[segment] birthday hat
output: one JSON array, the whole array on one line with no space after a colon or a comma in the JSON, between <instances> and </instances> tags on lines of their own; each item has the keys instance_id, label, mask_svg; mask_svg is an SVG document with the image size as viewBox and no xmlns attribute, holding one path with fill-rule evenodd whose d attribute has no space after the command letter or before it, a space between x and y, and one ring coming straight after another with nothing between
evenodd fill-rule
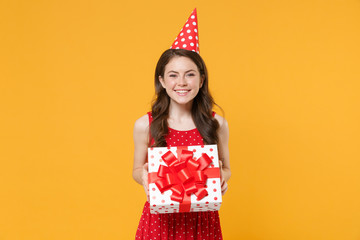
<instances>
[{"instance_id":1,"label":"birthday hat","mask_svg":"<svg viewBox=\"0 0 360 240\"><path fill-rule=\"evenodd\" d=\"M188 19L178 35L170 48L173 49L184 49L196 52L199 54L199 43L198 32L197 15L196 8L195 8Z\"/></svg>"}]
</instances>

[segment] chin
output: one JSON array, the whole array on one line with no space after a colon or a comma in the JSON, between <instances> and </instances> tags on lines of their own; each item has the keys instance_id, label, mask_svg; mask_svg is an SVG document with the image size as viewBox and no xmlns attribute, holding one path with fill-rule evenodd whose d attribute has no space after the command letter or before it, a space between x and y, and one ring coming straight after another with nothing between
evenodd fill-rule
<instances>
[{"instance_id":1,"label":"chin","mask_svg":"<svg viewBox=\"0 0 360 240\"><path fill-rule=\"evenodd\" d=\"M174 102L180 105L186 105L193 102L193 98L191 99L185 99L187 100L183 99L179 100L180 99L172 99Z\"/></svg>"}]
</instances>

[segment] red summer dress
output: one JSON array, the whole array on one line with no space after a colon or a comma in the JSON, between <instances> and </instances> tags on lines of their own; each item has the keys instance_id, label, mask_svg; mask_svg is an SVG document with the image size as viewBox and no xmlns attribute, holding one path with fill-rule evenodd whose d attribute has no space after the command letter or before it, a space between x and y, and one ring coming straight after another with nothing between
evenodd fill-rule
<instances>
[{"instance_id":1,"label":"red summer dress","mask_svg":"<svg viewBox=\"0 0 360 240\"><path fill-rule=\"evenodd\" d=\"M136 234L136 240L197 240L221 240L222 236L219 216L218 211L198 212L171 213L165 214L151 214L150 211L149 202L146 202L144 206ZM169 133L166 137L167 146L171 147L176 146L180 146L203 145L203 140L200 134L196 128L191 130L184 131L180 131L169 128ZM152 117L151 112L148 113L149 118L149 122L151 125Z\"/></svg>"}]
</instances>

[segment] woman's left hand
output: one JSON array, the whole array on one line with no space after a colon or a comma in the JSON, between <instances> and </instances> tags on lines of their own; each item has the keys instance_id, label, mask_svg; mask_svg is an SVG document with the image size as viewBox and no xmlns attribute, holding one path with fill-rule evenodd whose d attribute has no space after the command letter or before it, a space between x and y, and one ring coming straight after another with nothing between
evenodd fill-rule
<instances>
[{"instance_id":1,"label":"woman's left hand","mask_svg":"<svg viewBox=\"0 0 360 240\"><path fill-rule=\"evenodd\" d=\"M228 189L228 185L224 177L223 177L224 175L223 164L221 160L219 160L220 171L221 185L221 189L222 195L224 195Z\"/></svg>"}]
</instances>

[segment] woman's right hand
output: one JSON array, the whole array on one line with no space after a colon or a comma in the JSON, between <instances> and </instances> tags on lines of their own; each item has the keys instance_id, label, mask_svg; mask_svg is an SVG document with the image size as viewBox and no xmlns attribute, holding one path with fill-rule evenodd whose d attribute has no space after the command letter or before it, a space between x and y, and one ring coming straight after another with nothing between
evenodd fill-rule
<instances>
[{"instance_id":1,"label":"woman's right hand","mask_svg":"<svg viewBox=\"0 0 360 240\"><path fill-rule=\"evenodd\" d=\"M148 203L149 201L149 197L148 180L148 163L146 163L143 165L142 176L142 184L144 188L147 198Z\"/></svg>"}]
</instances>

